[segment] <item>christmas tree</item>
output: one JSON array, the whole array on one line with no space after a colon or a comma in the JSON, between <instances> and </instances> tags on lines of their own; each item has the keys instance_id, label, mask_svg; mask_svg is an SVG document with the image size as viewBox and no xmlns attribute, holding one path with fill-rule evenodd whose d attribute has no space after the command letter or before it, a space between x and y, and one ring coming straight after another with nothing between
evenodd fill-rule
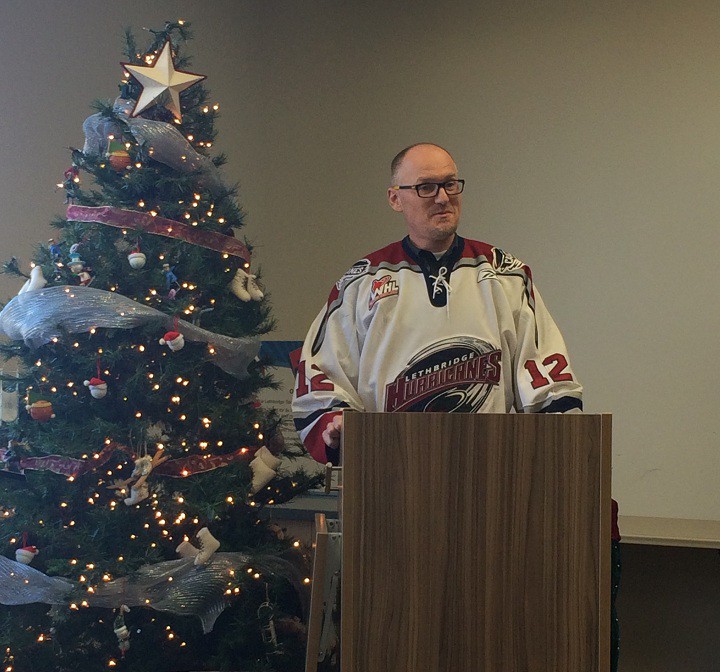
<instances>
[{"instance_id":1,"label":"christmas tree","mask_svg":"<svg viewBox=\"0 0 720 672\"><path fill-rule=\"evenodd\" d=\"M227 186L219 171L225 158L211 155L218 108L184 54L190 26L177 21L151 33L149 48L140 50L131 31L126 32L126 57L118 99L96 105L97 112L84 121L84 148L72 151L72 165L64 174L67 214L54 222L56 237L38 246L24 286L0 313L0 330L10 339L0 346L4 359L19 362L16 376L3 369L4 410L15 391L24 408L0 426L0 542L0 634L5 670L297 670L302 668L305 567L299 543L285 539L259 515L265 504L288 499L309 484L296 477L275 478L282 441L278 418L257 403L257 391L273 384L258 358L259 336L273 328L268 304L250 268L251 249L234 235L244 223L235 188ZM20 264L13 258L4 270L25 276Z\"/></svg>"}]
</instances>

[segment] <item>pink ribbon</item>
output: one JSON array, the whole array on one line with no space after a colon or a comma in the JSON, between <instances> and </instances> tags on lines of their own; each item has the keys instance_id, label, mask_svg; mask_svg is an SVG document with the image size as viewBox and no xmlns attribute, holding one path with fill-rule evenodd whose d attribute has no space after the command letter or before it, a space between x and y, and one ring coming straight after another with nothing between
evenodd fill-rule
<instances>
[{"instance_id":1,"label":"pink ribbon","mask_svg":"<svg viewBox=\"0 0 720 672\"><path fill-rule=\"evenodd\" d=\"M178 221L151 215L147 213L106 206L96 207L69 205L67 209L67 219L71 221L100 223L115 227L137 230L181 240L195 245L240 258L249 263L251 255L246 246L236 238L216 232L199 229Z\"/></svg>"}]
</instances>

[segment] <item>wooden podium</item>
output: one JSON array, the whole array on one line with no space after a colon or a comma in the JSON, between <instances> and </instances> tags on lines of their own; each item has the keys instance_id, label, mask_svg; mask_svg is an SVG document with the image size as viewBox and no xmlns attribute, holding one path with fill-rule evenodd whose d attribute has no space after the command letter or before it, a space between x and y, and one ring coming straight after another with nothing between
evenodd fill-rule
<instances>
[{"instance_id":1,"label":"wooden podium","mask_svg":"<svg viewBox=\"0 0 720 672\"><path fill-rule=\"evenodd\" d=\"M609 668L610 614L610 505L611 415L379 414L344 413L342 509L341 672L606 672Z\"/></svg>"}]
</instances>

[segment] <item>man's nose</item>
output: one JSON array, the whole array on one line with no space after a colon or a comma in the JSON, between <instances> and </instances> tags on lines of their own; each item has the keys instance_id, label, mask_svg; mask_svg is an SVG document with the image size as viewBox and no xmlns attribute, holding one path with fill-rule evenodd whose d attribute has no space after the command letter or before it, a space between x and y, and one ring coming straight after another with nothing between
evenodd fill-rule
<instances>
[{"instance_id":1,"label":"man's nose","mask_svg":"<svg viewBox=\"0 0 720 672\"><path fill-rule=\"evenodd\" d=\"M435 198L435 203L446 203L450 201L450 198L445 190L444 186L440 186L437 194Z\"/></svg>"}]
</instances>

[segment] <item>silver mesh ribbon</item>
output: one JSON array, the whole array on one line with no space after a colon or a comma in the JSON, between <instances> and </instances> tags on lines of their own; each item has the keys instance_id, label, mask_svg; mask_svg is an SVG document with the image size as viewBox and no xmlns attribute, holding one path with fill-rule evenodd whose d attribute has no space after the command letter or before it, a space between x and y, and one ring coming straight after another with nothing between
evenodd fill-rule
<instances>
[{"instance_id":1,"label":"silver mesh ribbon","mask_svg":"<svg viewBox=\"0 0 720 672\"><path fill-rule=\"evenodd\" d=\"M197 152L173 124L131 116L136 101L118 98L114 102L113 109L115 113L122 116L133 136L149 157L182 173L199 172L199 184L215 192L223 188L220 172L210 158ZM87 118L83 124L85 139L83 153L87 155L102 154L107 150L108 135L113 134L120 138L120 129L118 123L97 113Z\"/></svg>"},{"instance_id":2,"label":"silver mesh ribbon","mask_svg":"<svg viewBox=\"0 0 720 672\"><path fill-rule=\"evenodd\" d=\"M9 605L20 605L39 602L53 605L67 604L69 595L75 586L72 581L59 577L51 577L27 565L11 560L4 556L0 556L0 604Z\"/></svg>"},{"instance_id":3,"label":"silver mesh ribbon","mask_svg":"<svg viewBox=\"0 0 720 672\"><path fill-rule=\"evenodd\" d=\"M137 573L98 586L94 595L84 596L90 606L116 608L122 604L132 607L143 606L179 615L200 617L204 634L211 631L217 618L232 603L232 595L226 595L238 582L234 575L240 573L248 561L248 556L241 553L215 553L207 566L194 566L194 557L158 563L142 567Z\"/></svg>"},{"instance_id":4,"label":"silver mesh ribbon","mask_svg":"<svg viewBox=\"0 0 720 672\"><path fill-rule=\"evenodd\" d=\"M38 347L65 333L83 333L95 328L115 328L128 329L157 323L158 328L175 329L174 318L154 308L143 305L118 293L80 286L55 286L26 292L15 297L0 311L0 331L13 340L22 340L30 347ZM187 340L211 343L215 354L208 354L209 360L230 374L240 378L247 376L247 368L257 355L260 347L259 340L254 338L235 338L211 332L183 320L178 320L177 329Z\"/></svg>"},{"instance_id":5,"label":"silver mesh ribbon","mask_svg":"<svg viewBox=\"0 0 720 672\"><path fill-rule=\"evenodd\" d=\"M27 565L0 556L0 604L13 605L40 603L69 606L73 601L85 601L90 607L117 608L124 604L130 607L146 607L172 614L199 617L205 634L212 630L218 617L239 595L233 591L248 563L249 556L239 552L226 553L214 553L209 565L195 566L193 557L146 565L133 574L99 585L93 593L87 592L82 585L59 577L51 577ZM300 571L294 564L277 557L253 558L253 567L259 571L287 578L298 591L301 599L305 598Z\"/></svg>"},{"instance_id":6,"label":"silver mesh ribbon","mask_svg":"<svg viewBox=\"0 0 720 672\"><path fill-rule=\"evenodd\" d=\"M105 155L108 145L108 136L113 135L117 138L121 137L122 130L119 124L114 120L105 116L100 113L96 113L87 118L83 123L83 130L85 137L85 142L83 148L83 152L86 156L97 155Z\"/></svg>"}]
</instances>

